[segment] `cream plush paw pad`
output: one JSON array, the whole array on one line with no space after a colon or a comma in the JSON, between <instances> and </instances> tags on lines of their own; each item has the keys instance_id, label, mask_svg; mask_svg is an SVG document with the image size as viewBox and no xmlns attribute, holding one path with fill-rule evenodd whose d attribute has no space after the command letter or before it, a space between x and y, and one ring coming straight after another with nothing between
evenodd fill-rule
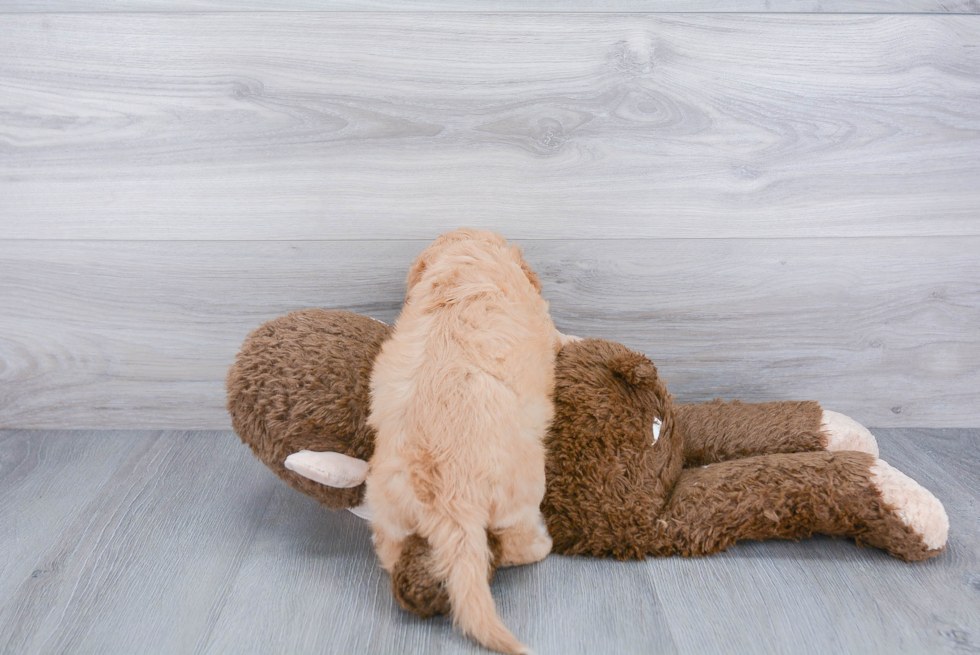
<instances>
[{"instance_id":1,"label":"cream plush paw pad","mask_svg":"<svg viewBox=\"0 0 980 655\"><path fill-rule=\"evenodd\" d=\"M369 468L367 462L335 452L317 452L302 450L287 457L284 462L285 468L305 477L328 486L338 488L353 488L364 482Z\"/></svg>"},{"instance_id":2,"label":"cream plush paw pad","mask_svg":"<svg viewBox=\"0 0 980 655\"><path fill-rule=\"evenodd\" d=\"M875 438L868 429L856 421L845 415L824 409L821 422L821 430L828 435L827 451L858 451L870 454L877 458L879 454L878 446Z\"/></svg>"},{"instance_id":3,"label":"cream plush paw pad","mask_svg":"<svg viewBox=\"0 0 980 655\"><path fill-rule=\"evenodd\" d=\"M907 476L884 461L878 458L871 467L871 479L885 503L895 508L896 514L908 527L921 537L928 548L935 550L943 548L947 539L949 523L947 515L942 504L932 493Z\"/></svg>"}]
</instances>

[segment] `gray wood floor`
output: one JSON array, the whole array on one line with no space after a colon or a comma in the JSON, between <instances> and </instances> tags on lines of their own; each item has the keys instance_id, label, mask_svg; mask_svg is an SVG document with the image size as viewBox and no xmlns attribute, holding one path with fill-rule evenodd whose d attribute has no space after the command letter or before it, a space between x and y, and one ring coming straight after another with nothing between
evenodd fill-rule
<instances>
[{"instance_id":1,"label":"gray wood floor","mask_svg":"<svg viewBox=\"0 0 980 655\"><path fill-rule=\"evenodd\" d=\"M0 653L452 653L481 651L451 630L448 620L419 621L397 609L372 551L366 526L349 512L331 513L282 484L253 458L232 433L157 431L0 431ZM909 565L842 540L815 538L798 542L744 543L714 558L622 562L552 557L538 565L502 571L493 585L505 621L540 653L970 653L980 646L980 430L946 429L877 429L883 458L920 481L942 499L952 520L948 551L930 562Z\"/></svg>"}]
</instances>

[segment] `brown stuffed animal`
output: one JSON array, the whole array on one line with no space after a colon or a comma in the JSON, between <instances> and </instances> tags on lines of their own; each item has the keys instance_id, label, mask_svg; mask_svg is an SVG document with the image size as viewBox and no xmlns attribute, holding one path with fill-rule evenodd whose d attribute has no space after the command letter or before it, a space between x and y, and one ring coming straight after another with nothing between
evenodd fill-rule
<instances>
[{"instance_id":1,"label":"brown stuffed animal","mask_svg":"<svg viewBox=\"0 0 980 655\"><path fill-rule=\"evenodd\" d=\"M822 410L817 402L675 404L650 360L618 343L590 338L565 345L556 362L555 419L548 436L547 489L542 507L557 554L626 558L674 555L695 556L720 552L741 539L798 538L816 533L852 537L858 544L878 547L905 561L923 560L944 551L948 525L944 508L931 493L877 457L877 446L871 433L845 416ZM307 310L272 320L250 334L228 376L228 407L235 431L260 459L288 483L332 509L348 508L357 513L374 438L365 421L368 412L370 367L391 327L366 317L342 311ZM424 617L448 612L448 597L428 565L428 545L423 537L410 537L392 579L393 594L403 607Z\"/></svg>"}]
</instances>

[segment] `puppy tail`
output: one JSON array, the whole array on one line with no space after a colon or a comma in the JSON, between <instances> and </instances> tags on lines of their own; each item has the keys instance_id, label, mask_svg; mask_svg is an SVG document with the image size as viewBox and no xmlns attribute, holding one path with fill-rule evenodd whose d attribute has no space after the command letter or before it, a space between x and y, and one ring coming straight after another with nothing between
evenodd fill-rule
<instances>
[{"instance_id":1,"label":"puppy tail","mask_svg":"<svg viewBox=\"0 0 980 655\"><path fill-rule=\"evenodd\" d=\"M485 530L480 526L465 527L448 516L439 521L434 532L427 537L433 549L432 556L437 570L446 581L454 622L464 631L486 647L497 651L514 655L529 654L530 650L519 642L504 624L497 613L489 584L490 554Z\"/></svg>"}]
</instances>

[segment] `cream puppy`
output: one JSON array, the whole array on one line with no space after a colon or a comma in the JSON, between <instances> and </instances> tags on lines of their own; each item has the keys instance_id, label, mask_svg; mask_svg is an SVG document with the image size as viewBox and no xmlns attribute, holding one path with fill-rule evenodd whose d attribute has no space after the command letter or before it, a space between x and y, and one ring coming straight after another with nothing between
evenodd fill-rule
<instances>
[{"instance_id":1,"label":"cream puppy","mask_svg":"<svg viewBox=\"0 0 980 655\"><path fill-rule=\"evenodd\" d=\"M366 500L372 511L374 543L383 567L391 572L407 536L416 532L430 541L438 576L445 579L455 622L484 646L507 653L528 652L498 617L488 583L489 559L486 530L493 529L501 538L504 565L526 564L544 559L552 545L539 510L545 489L543 438L553 416L554 361L561 339L551 320L537 277L523 259L520 250L493 232L463 229L440 236L410 267L406 304L372 369L370 423L377 431L376 445L367 479Z\"/></svg>"}]
</instances>

